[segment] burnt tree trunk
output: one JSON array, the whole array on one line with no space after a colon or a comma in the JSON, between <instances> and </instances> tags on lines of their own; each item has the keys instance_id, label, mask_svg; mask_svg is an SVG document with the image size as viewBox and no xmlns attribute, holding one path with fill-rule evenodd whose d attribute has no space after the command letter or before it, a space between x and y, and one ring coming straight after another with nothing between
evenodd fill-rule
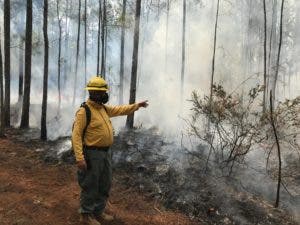
<instances>
[{"instance_id":1,"label":"burnt tree trunk","mask_svg":"<svg viewBox=\"0 0 300 225\"><path fill-rule=\"evenodd\" d=\"M9 127L10 125L10 0L4 0L4 68L5 88L5 98L4 107L5 111L4 116L5 114L5 126Z\"/></svg>"},{"instance_id":2,"label":"burnt tree trunk","mask_svg":"<svg viewBox=\"0 0 300 225\"><path fill-rule=\"evenodd\" d=\"M121 37L121 43L120 60L120 80L119 97L119 103L122 104L123 104L124 100L123 98L124 88L124 58L125 40L125 28L126 10L126 5L127 1L125 0L123 0L122 15L121 22L122 20Z\"/></svg>"},{"instance_id":3,"label":"burnt tree trunk","mask_svg":"<svg viewBox=\"0 0 300 225\"><path fill-rule=\"evenodd\" d=\"M31 68L32 48L32 0L27 0L27 8L26 13L27 11L26 20L26 31L25 52L25 69L24 90L23 105L22 110L21 123L20 127L23 128L29 128L29 119L30 99L31 78Z\"/></svg>"},{"instance_id":4,"label":"burnt tree trunk","mask_svg":"<svg viewBox=\"0 0 300 225\"><path fill-rule=\"evenodd\" d=\"M5 135L4 126L5 128L4 120L5 122L4 113L4 102L3 83L3 63L2 56L1 39L0 42L0 114L1 112L0 119L0 137L4 137Z\"/></svg>"},{"instance_id":5,"label":"burnt tree trunk","mask_svg":"<svg viewBox=\"0 0 300 225\"><path fill-rule=\"evenodd\" d=\"M47 106L48 86L48 66L49 58L48 60L49 52L49 47L48 34L47 30L48 24L47 19L48 21L48 0L44 0L44 10L43 25L44 45L44 69L43 88L43 97L42 104L41 123L41 139L43 140L47 140L47 128L46 124L47 118Z\"/></svg>"},{"instance_id":6,"label":"burnt tree trunk","mask_svg":"<svg viewBox=\"0 0 300 225\"><path fill-rule=\"evenodd\" d=\"M23 38L21 38L21 42L19 50L19 78L18 95L18 102L21 102L22 101L23 93L23 86L24 70L24 55L23 42Z\"/></svg>"},{"instance_id":7,"label":"burnt tree trunk","mask_svg":"<svg viewBox=\"0 0 300 225\"><path fill-rule=\"evenodd\" d=\"M105 47L105 39L107 26L106 13L106 0L103 0L103 8L102 23L101 40L101 48L102 52L101 57L101 76L105 79Z\"/></svg>"},{"instance_id":8,"label":"burnt tree trunk","mask_svg":"<svg viewBox=\"0 0 300 225\"><path fill-rule=\"evenodd\" d=\"M265 113L266 109L266 98L267 76L267 23L266 6L266 0L263 0L263 5L264 23L264 42L263 46L264 52L264 68L263 83L264 87L263 96L263 113Z\"/></svg>"},{"instance_id":9,"label":"burnt tree trunk","mask_svg":"<svg viewBox=\"0 0 300 225\"><path fill-rule=\"evenodd\" d=\"M137 74L138 60L138 56L139 36L140 17L141 7L141 0L136 0L136 5L135 20L134 37L133 46L132 65L131 74L130 93L129 104L131 104L135 103L136 97L136 88ZM132 114L127 116L126 125L127 128L131 129L133 128L134 120L134 113Z\"/></svg>"},{"instance_id":10,"label":"burnt tree trunk","mask_svg":"<svg viewBox=\"0 0 300 225\"><path fill-rule=\"evenodd\" d=\"M78 0L79 4L78 9L78 26L77 39L76 50L76 54L75 71L75 78L74 83L73 100L72 104L73 106L75 105L76 95L77 84L78 68L79 53L80 43L80 29L81 13L81 0Z\"/></svg>"},{"instance_id":11,"label":"burnt tree trunk","mask_svg":"<svg viewBox=\"0 0 300 225\"><path fill-rule=\"evenodd\" d=\"M100 41L101 25L101 21L102 11L102 7L101 0L99 0L99 7L98 22L98 26L97 41L97 76L99 76L100 68Z\"/></svg>"},{"instance_id":12,"label":"burnt tree trunk","mask_svg":"<svg viewBox=\"0 0 300 225\"><path fill-rule=\"evenodd\" d=\"M57 61L58 69L58 109L57 114L61 113L60 112L61 104L61 50L62 32L61 21L59 13L59 0L57 0L57 16L58 22L59 34L59 38L58 55Z\"/></svg>"},{"instance_id":13,"label":"burnt tree trunk","mask_svg":"<svg viewBox=\"0 0 300 225\"><path fill-rule=\"evenodd\" d=\"M180 91L180 104L182 104L182 102L184 91L184 86L185 68L185 57L186 51L185 53L186 44L186 40L185 42L186 36L186 0L183 0L183 12L182 29L182 46L181 69L181 81L180 86L181 84Z\"/></svg>"}]
</instances>

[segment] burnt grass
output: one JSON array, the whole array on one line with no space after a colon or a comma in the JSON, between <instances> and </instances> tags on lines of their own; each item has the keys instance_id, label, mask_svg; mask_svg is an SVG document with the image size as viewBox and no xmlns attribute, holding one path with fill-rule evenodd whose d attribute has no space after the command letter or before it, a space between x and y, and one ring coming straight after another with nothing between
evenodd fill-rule
<instances>
[{"instance_id":1,"label":"burnt grass","mask_svg":"<svg viewBox=\"0 0 300 225\"><path fill-rule=\"evenodd\" d=\"M231 184L234 180L230 178L220 178L216 177L214 172L209 170L204 173L203 169L205 162L196 159L174 144L166 142L162 136L154 129L123 131L115 138L115 143L113 147L113 152L114 170L123 171L127 176L124 183L161 201L165 207L182 211L191 217L200 221L204 224L234 224L249 225L256 224L267 225L298 224L287 211L279 209L274 209L272 205L260 197L251 194L238 188L236 184Z\"/></svg>"},{"instance_id":2,"label":"burnt grass","mask_svg":"<svg viewBox=\"0 0 300 225\"><path fill-rule=\"evenodd\" d=\"M254 195L240 188L236 184L234 179L217 177L213 170L204 171L205 162L197 159L173 143L168 142L154 129L140 129L129 131L121 131L115 138L114 145L112 146L114 170L121 174L122 179L118 181L129 187L133 191L141 192L145 195L155 199L163 204L165 208L182 211L191 218L198 221L202 224L213 225L231 224L242 225L295 225L300 224L292 219L294 218L286 210L273 208L270 202L265 201L262 197ZM61 154L57 154L58 149L62 148L66 148L65 143L71 138L63 138L53 142L48 142L40 156L45 162L50 164L65 163L75 163L73 154L71 150L65 151Z\"/></svg>"}]
</instances>

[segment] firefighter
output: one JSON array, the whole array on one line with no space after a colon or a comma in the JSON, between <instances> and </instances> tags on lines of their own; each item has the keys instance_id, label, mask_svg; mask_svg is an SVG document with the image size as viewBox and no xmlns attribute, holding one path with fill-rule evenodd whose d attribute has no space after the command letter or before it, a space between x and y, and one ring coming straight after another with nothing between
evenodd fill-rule
<instances>
[{"instance_id":1,"label":"firefighter","mask_svg":"<svg viewBox=\"0 0 300 225\"><path fill-rule=\"evenodd\" d=\"M131 114L135 111L142 107L146 108L149 104L145 101L129 105L115 106L105 105L108 101L108 86L105 80L100 77L92 77L88 83L85 89L89 91L89 98L83 107L80 107L76 114L72 134L72 144L76 159L78 169L77 174L79 186L81 187L80 200L80 219L82 223L92 225L100 225L100 219L111 221L114 217L104 212L111 186L112 176L111 155L111 151L110 147L113 142L113 128L110 119L112 117Z\"/></svg>"}]
</instances>

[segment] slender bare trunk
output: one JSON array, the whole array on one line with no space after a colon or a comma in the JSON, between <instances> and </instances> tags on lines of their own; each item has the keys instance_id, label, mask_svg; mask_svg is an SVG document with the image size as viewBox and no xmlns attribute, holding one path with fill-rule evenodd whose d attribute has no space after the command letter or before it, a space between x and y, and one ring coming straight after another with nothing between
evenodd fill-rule
<instances>
[{"instance_id":1,"label":"slender bare trunk","mask_svg":"<svg viewBox=\"0 0 300 225\"><path fill-rule=\"evenodd\" d=\"M5 126L9 127L10 125L10 0L4 0L4 68L5 88L5 98L4 107L5 111L4 116L5 114Z\"/></svg>"},{"instance_id":2,"label":"slender bare trunk","mask_svg":"<svg viewBox=\"0 0 300 225\"><path fill-rule=\"evenodd\" d=\"M21 102L22 101L23 91L23 85L24 69L24 53L23 44L23 40L21 37L21 42L19 50L19 85L18 89L19 87L18 94L18 102Z\"/></svg>"},{"instance_id":3,"label":"slender bare trunk","mask_svg":"<svg viewBox=\"0 0 300 225\"><path fill-rule=\"evenodd\" d=\"M30 100L31 79L31 69L32 49L32 0L27 0L27 8L26 13L27 11L26 20L26 32L25 53L25 69L24 90L23 105L22 110L21 123L20 127L23 128L29 128L29 120Z\"/></svg>"},{"instance_id":4,"label":"slender bare trunk","mask_svg":"<svg viewBox=\"0 0 300 225\"><path fill-rule=\"evenodd\" d=\"M167 0L167 11L166 26L165 41L165 68L164 70L166 74L167 70L167 63L168 47L168 34L169 28L168 30L169 26L169 18L170 4L170 0Z\"/></svg>"},{"instance_id":5,"label":"slender bare trunk","mask_svg":"<svg viewBox=\"0 0 300 225\"><path fill-rule=\"evenodd\" d=\"M98 27L97 42L97 77L99 74L100 70L99 66L100 68L100 41L101 25L101 19L102 11L101 0L99 0L99 7L98 22Z\"/></svg>"},{"instance_id":6,"label":"slender bare trunk","mask_svg":"<svg viewBox=\"0 0 300 225\"><path fill-rule=\"evenodd\" d=\"M85 85L87 82L87 0L85 0L84 17L84 26L85 24L84 29L85 27L84 32L84 71ZM86 94L85 96L86 92L84 90L84 100L86 96Z\"/></svg>"},{"instance_id":7,"label":"slender bare trunk","mask_svg":"<svg viewBox=\"0 0 300 225\"><path fill-rule=\"evenodd\" d=\"M42 105L41 124L41 139L43 140L47 140L47 128L46 124L47 118L47 106L48 86L48 67L49 45L47 28L48 26L48 0L44 0L44 10L43 25L44 45L44 69L43 88L43 96Z\"/></svg>"},{"instance_id":8,"label":"slender bare trunk","mask_svg":"<svg viewBox=\"0 0 300 225\"><path fill-rule=\"evenodd\" d=\"M61 107L61 50L62 32L61 21L59 13L59 0L57 0L57 16L58 22L59 34L59 38L58 55L57 61L58 67L58 109L57 114L59 115Z\"/></svg>"},{"instance_id":9,"label":"slender bare trunk","mask_svg":"<svg viewBox=\"0 0 300 225\"><path fill-rule=\"evenodd\" d=\"M4 111L4 102L3 83L3 65L2 54L1 39L0 41L0 114L1 112L0 119L0 137L1 137L5 136L5 132L4 127L5 127L4 120L5 122ZM1 34L0 36L1 38Z\"/></svg>"},{"instance_id":10,"label":"slender bare trunk","mask_svg":"<svg viewBox=\"0 0 300 225\"><path fill-rule=\"evenodd\" d=\"M78 12L78 27L77 38L76 51L76 55L75 72L75 79L74 83L73 100L72 104L73 106L75 105L76 95L77 84L78 68L79 53L80 43L80 30L81 14L81 0L77 0L79 1Z\"/></svg>"},{"instance_id":11,"label":"slender bare trunk","mask_svg":"<svg viewBox=\"0 0 300 225\"><path fill-rule=\"evenodd\" d=\"M217 35L218 24L219 14L219 10L220 0L218 0L217 3L217 8L215 24L214 33L214 40L213 49L212 66L211 76L210 89L210 103L211 105L212 98L213 86L214 82L215 66L215 59L216 51Z\"/></svg>"},{"instance_id":12,"label":"slender bare trunk","mask_svg":"<svg viewBox=\"0 0 300 225\"><path fill-rule=\"evenodd\" d=\"M65 38L64 53L64 70L63 85L62 85L64 89L66 87L67 77L69 70L70 61L69 52L69 35L70 37L69 30L69 19L68 21L69 15L69 7L70 5L69 0L66 0L65 20L66 22L66 34Z\"/></svg>"},{"instance_id":13,"label":"slender bare trunk","mask_svg":"<svg viewBox=\"0 0 300 225\"><path fill-rule=\"evenodd\" d=\"M103 0L103 7L102 24L101 41L102 45L101 50L102 50L101 59L101 74L105 79L105 39L107 26L106 15L106 0Z\"/></svg>"},{"instance_id":14,"label":"slender bare trunk","mask_svg":"<svg viewBox=\"0 0 300 225\"><path fill-rule=\"evenodd\" d=\"M282 0L281 8L280 23L279 39L278 50L276 64L274 77L273 92L273 101L275 104L276 94L276 87L278 78L280 62L281 50L282 45L283 27L283 16L284 4L284 0Z\"/></svg>"},{"instance_id":15,"label":"slender bare trunk","mask_svg":"<svg viewBox=\"0 0 300 225\"><path fill-rule=\"evenodd\" d=\"M120 80L119 97L119 103L122 104L123 104L124 100L123 98L124 88L124 58L125 40L125 29L126 11L126 6L127 0L123 0L122 16L122 20L121 37L121 44L120 61Z\"/></svg>"},{"instance_id":16,"label":"slender bare trunk","mask_svg":"<svg viewBox=\"0 0 300 225\"><path fill-rule=\"evenodd\" d=\"M182 29L182 46L181 69L181 76L180 99L180 104L182 104L184 92L184 86L185 68L185 57L186 51L185 53L186 44L186 40L185 42L186 36L186 0L183 0L183 12Z\"/></svg>"},{"instance_id":17,"label":"slender bare trunk","mask_svg":"<svg viewBox=\"0 0 300 225\"><path fill-rule=\"evenodd\" d=\"M135 21L134 36L133 49L132 62L131 77L130 90L130 94L129 103L132 104L135 102L136 98L136 86L137 76L138 60L139 32L140 22L141 4L141 0L136 0L136 4ZM134 114L130 114L132 115L127 116L126 125L127 128L131 129L133 128L134 120Z\"/></svg>"},{"instance_id":18,"label":"slender bare trunk","mask_svg":"<svg viewBox=\"0 0 300 225\"><path fill-rule=\"evenodd\" d=\"M266 89L267 83L266 85L267 79L267 23L266 6L266 0L263 0L263 4L264 20L264 42L263 46L264 50L264 73L263 78L264 82L263 101L263 112L267 111L266 110Z\"/></svg>"},{"instance_id":19,"label":"slender bare trunk","mask_svg":"<svg viewBox=\"0 0 300 225\"><path fill-rule=\"evenodd\" d=\"M108 30L109 32L108 28L107 23L106 21L105 35L104 44L105 47L104 52L104 73L103 77L106 78L106 74L107 62L107 56L108 40Z\"/></svg>"},{"instance_id":20,"label":"slender bare trunk","mask_svg":"<svg viewBox=\"0 0 300 225\"><path fill-rule=\"evenodd\" d=\"M269 47L268 64L268 71L269 77L268 75L267 82L268 86L270 86L270 74L273 73L273 68L270 68L276 63L272 62L273 48L275 49L277 38L277 0L273 0L272 15L271 28L269 42ZM267 92L268 94L268 91Z\"/></svg>"}]
</instances>

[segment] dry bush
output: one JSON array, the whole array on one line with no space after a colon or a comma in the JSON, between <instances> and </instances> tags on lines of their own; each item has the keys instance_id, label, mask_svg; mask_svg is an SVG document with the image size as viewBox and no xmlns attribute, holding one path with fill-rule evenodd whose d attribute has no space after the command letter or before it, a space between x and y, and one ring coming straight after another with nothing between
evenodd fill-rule
<instances>
[{"instance_id":1,"label":"dry bush","mask_svg":"<svg viewBox=\"0 0 300 225\"><path fill-rule=\"evenodd\" d=\"M208 146L209 151L207 161L207 167L210 161L214 161L214 165L220 165L222 171L230 175L233 169L235 164L243 164L245 161L245 156L256 147L260 147L267 151L268 157L276 157L276 146L271 124L270 111L262 112L261 99L261 94L264 88L263 86L257 86L251 89L246 96L242 96L235 93L227 93L221 85L214 85L211 100L208 96L200 97L194 90L191 101L193 105L192 110L192 117L189 121L189 134L197 137ZM280 142L283 146L288 146L285 151L295 150L295 152L299 152L299 142L300 120L299 116L300 108L300 97L290 100L283 102L279 102L273 111L273 115Z\"/></svg>"}]
</instances>

